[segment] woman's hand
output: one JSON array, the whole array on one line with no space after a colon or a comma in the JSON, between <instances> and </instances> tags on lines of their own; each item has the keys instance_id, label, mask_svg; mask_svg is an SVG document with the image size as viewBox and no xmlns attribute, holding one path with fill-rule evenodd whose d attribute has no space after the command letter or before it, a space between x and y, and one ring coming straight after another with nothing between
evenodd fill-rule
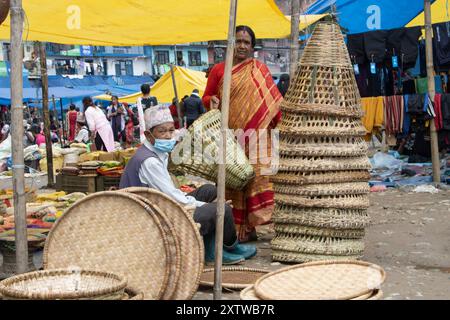
<instances>
[{"instance_id":1,"label":"woman's hand","mask_svg":"<svg viewBox=\"0 0 450 320\"><path fill-rule=\"evenodd\" d=\"M210 102L210 108L213 110L218 109L220 104L220 99L216 96L212 96Z\"/></svg>"}]
</instances>

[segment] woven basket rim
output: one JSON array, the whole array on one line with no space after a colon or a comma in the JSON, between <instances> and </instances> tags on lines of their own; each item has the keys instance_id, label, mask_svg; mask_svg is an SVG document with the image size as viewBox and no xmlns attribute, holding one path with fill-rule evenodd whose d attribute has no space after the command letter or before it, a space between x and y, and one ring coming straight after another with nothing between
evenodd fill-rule
<instances>
[{"instance_id":1,"label":"woven basket rim","mask_svg":"<svg viewBox=\"0 0 450 320\"><path fill-rule=\"evenodd\" d=\"M231 272L236 271L241 272L256 273L260 273L265 274L270 273L270 270L266 270L262 269L245 267L234 267L230 266L232 267L222 267L222 272L224 271ZM250 285L248 284L228 283L222 283L222 287L232 289L242 289L246 288ZM206 281L200 281L200 285L208 287L210 287L214 286L214 282ZM213 268L208 268L203 270L203 274L206 273L212 273L216 270Z\"/></svg>"},{"instance_id":2,"label":"woven basket rim","mask_svg":"<svg viewBox=\"0 0 450 320\"><path fill-rule=\"evenodd\" d=\"M145 192L159 195L172 203L180 209L184 217L194 232L195 238L199 248L198 253L198 257L200 262L196 270L195 280L195 284L190 291L185 299L186 300L192 299L197 291L200 280L203 271L204 265L203 267L204 255L203 240L200 234L199 234L197 226L191 215L187 212L185 207L184 207L174 200L167 195L155 189L142 187L133 187L120 190L118 191L131 192ZM181 245L180 247L180 264L184 257L183 252L181 252ZM181 271L181 265L180 268L180 273L179 282L182 276ZM188 251L190 252L186 254L192 254L193 251Z\"/></svg>"},{"instance_id":3,"label":"woven basket rim","mask_svg":"<svg viewBox=\"0 0 450 320\"><path fill-rule=\"evenodd\" d=\"M54 232L63 221L67 220L70 215L68 213L82 203L86 202L93 198L97 197L100 195L112 196L117 197L122 197L133 201L139 204L142 208L146 210L147 216L151 217L154 223L160 231L164 245L165 256L165 260L166 266L168 263L168 253L169 255L167 239L164 234L164 232L160 223L152 214L152 208L145 203L141 201L131 194L115 192L116 191L104 191L102 192L97 192L89 195L75 202L72 206L68 208L60 218L55 223L53 227L50 231L45 242L43 253L43 268L46 269L48 268L49 253L50 255L49 248L50 244L53 239ZM164 291L168 281L169 275L169 270L170 269L166 268L159 292L154 296L150 298L156 299L160 299ZM130 280L128 277L128 281Z\"/></svg>"},{"instance_id":4,"label":"woven basket rim","mask_svg":"<svg viewBox=\"0 0 450 320\"><path fill-rule=\"evenodd\" d=\"M265 291L260 289L259 285L260 286L263 281L269 278L284 272L292 270L314 266L320 266L336 264L349 264L361 266L368 268L371 268L379 272L381 276L379 283L376 287L380 287L382 283L384 283L386 276L384 269L377 265L372 263L362 261L342 260L331 260L329 261L322 261L310 262L298 265L291 266L277 270L262 277L256 281L255 285L255 292L257 296L264 300L270 300L274 299L267 295ZM355 294L339 297L339 300L348 300L356 297L361 296L373 290L368 288L362 292L355 292Z\"/></svg>"},{"instance_id":5,"label":"woven basket rim","mask_svg":"<svg viewBox=\"0 0 450 320\"><path fill-rule=\"evenodd\" d=\"M124 276L109 272L96 270L91 270L81 269L80 271L81 275L102 276L105 278L112 278L117 280L120 282L110 288L100 289L82 290L76 292L58 293L32 293L10 288L9 286L17 282L41 278L48 276L69 275L73 274L73 269L50 269L48 270L44 270L27 273L14 276L0 282L0 293L4 296L21 299L43 299L47 300L58 299L76 299L82 297L84 298L95 297L116 292L125 289L127 285L127 281Z\"/></svg>"},{"instance_id":6,"label":"woven basket rim","mask_svg":"<svg viewBox=\"0 0 450 320\"><path fill-rule=\"evenodd\" d=\"M254 290L254 285L250 285L252 286L248 286L241 291L240 294L240 299L243 300L255 300L253 299L246 299L249 292L253 291L254 294L256 298L260 300L257 296L255 291Z\"/></svg>"}]
</instances>

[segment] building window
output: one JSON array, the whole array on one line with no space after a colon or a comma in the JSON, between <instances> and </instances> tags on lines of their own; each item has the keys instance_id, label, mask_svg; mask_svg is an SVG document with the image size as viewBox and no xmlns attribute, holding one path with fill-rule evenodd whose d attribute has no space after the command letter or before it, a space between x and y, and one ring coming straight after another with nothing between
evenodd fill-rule
<instances>
[{"instance_id":1,"label":"building window","mask_svg":"<svg viewBox=\"0 0 450 320\"><path fill-rule=\"evenodd\" d=\"M133 76L133 61L131 60L120 60L122 61L117 61L115 65L116 71L116 76L129 75Z\"/></svg>"},{"instance_id":2,"label":"building window","mask_svg":"<svg viewBox=\"0 0 450 320\"><path fill-rule=\"evenodd\" d=\"M201 58L201 52L199 51L190 51L188 52L189 60L189 65L192 66L200 66L202 65Z\"/></svg>"},{"instance_id":3,"label":"building window","mask_svg":"<svg viewBox=\"0 0 450 320\"><path fill-rule=\"evenodd\" d=\"M77 73L77 71L75 65L75 61L73 60L55 60L55 66L56 74L59 75L73 75Z\"/></svg>"},{"instance_id":4,"label":"building window","mask_svg":"<svg viewBox=\"0 0 450 320\"><path fill-rule=\"evenodd\" d=\"M159 62L161 64L169 64L169 51L155 51L155 62Z\"/></svg>"}]
</instances>

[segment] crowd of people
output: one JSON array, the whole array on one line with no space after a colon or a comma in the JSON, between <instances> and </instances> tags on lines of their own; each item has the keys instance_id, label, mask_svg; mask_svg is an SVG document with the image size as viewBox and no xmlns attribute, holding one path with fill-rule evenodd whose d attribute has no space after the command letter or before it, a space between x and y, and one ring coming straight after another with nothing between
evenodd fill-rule
<instances>
[{"instance_id":1,"label":"crowd of people","mask_svg":"<svg viewBox=\"0 0 450 320\"><path fill-rule=\"evenodd\" d=\"M159 104L157 98L151 95L151 87L145 83L141 87L142 96L138 98L135 105L129 105L113 95L107 108L95 103L91 97L84 97L82 111L74 105L70 106L65 118L66 127L65 132L69 142L78 142L91 143L91 150L114 151L119 144L123 147L140 146L136 154L129 162L122 177L121 187L140 186L150 186L167 194L180 203L197 206L193 219L202 225L201 232L204 237L207 261L213 261L214 249L214 223L216 208L215 200L216 190L214 186L208 185L194 193L188 195L175 188L167 170L168 158L176 143L175 135L177 129L190 127L200 116L208 111L221 108L222 87L226 63L219 63L209 70L207 84L203 97L197 88L177 102L175 97L169 107L164 107ZM254 32L248 26L239 26L236 30L236 46L233 65L228 128L235 129L273 130L281 120L280 104L289 86L289 76L283 75L277 85L266 65L253 57L256 40ZM256 240L255 227L270 222L274 206L274 192L268 176L264 174L267 170L267 159L258 158L254 165L255 177L243 190L227 190L226 197L232 205L226 207L224 243L226 250L224 254L224 263L237 263L256 255L256 248L240 246L239 243ZM42 133L42 119L35 108L31 117L31 124L25 121L24 145L45 143L45 138ZM61 139L60 129L53 120L52 132L57 133L55 139ZM265 156L270 157L269 149ZM3 128L10 128L2 123Z\"/></svg>"}]
</instances>

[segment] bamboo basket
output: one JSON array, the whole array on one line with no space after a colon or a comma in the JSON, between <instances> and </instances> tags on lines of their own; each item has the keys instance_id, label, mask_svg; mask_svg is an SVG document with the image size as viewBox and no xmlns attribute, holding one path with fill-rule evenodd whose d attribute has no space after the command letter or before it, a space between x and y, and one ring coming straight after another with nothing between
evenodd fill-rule
<instances>
[{"instance_id":1,"label":"bamboo basket","mask_svg":"<svg viewBox=\"0 0 450 320\"><path fill-rule=\"evenodd\" d=\"M273 183L280 184L300 185L315 184L343 183L354 182L367 182L370 178L370 173L366 170L355 170L353 171L323 171L307 172L297 171L293 172L285 171L280 171L274 176L270 178Z\"/></svg>"},{"instance_id":2,"label":"bamboo basket","mask_svg":"<svg viewBox=\"0 0 450 320\"><path fill-rule=\"evenodd\" d=\"M354 209L315 208L305 208L284 204L276 204L273 216L272 221L276 223L280 223L295 224L320 228L345 229L361 229L370 225L371 221L367 211L368 210Z\"/></svg>"},{"instance_id":3,"label":"bamboo basket","mask_svg":"<svg viewBox=\"0 0 450 320\"><path fill-rule=\"evenodd\" d=\"M322 196L345 195L351 195L370 194L370 188L367 182L351 182L349 183L321 184L303 185L298 186L292 185L274 184L274 191L277 193L286 195L288 194L292 195L307 196Z\"/></svg>"},{"instance_id":4,"label":"bamboo basket","mask_svg":"<svg viewBox=\"0 0 450 320\"><path fill-rule=\"evenodd\" d=\"M341 229L325 228L306 226L301 225L297 224L277 223L274 227L275 231L279 234L290 234L304 236L308 236L329 237L347 239L362 239L365 235L365 229Z\"/></svg>"},{"instance_id":5,"label":"bamboo basket","mask_svg":"<svg viewBox=\"0 0 450 320\"><path fill-rule=\"evenodd\" d=\"M287 251L283 250L272 249L272 260L284 263L303 263L319 261L336 260L338 261L355 260L361 259L363 256L362 254L354 255L348 255L344 256L340 255L329 255L315 254L311 254L300 252Z\"/></svg>"},{"instance_id":6,"label":"bamboo basket","mask_svg":"<svg viewBox=\"0 0 450 320\"><path fill-rule=\"evenodd\" d=\"M360 239L348 239L312 236L308 236L284 233L278 233L271 242L272 248L276 250L295 252L311 254L343 256L359 256L363 254L364 248L364 242Z\"/></svg>"},{"instance_id":7,"label":"bamboo basket","mask_svg":"<svg viewBox=\"0 0 450 320\"><path fill-rule=\"evenodd\" d=\"M315 208L313 207L322 208L352 209L369 209L369 200L368 195L363 194L351 195L342 195L320 196L301 196L295 195L275 194L275 202L281 204L285 204L297 206L302 207Z\"/></svg>"},{"instance_id":8,"label":"bamboo basket","mask_svg":"<svg viewBox=\"0 0 450 320\"><path fill-rule=\"evenodd\" d=\"M218 175L218 162L219 148L221 136L221 113L216 109L205 114L195 121L188 131L190 135L177 145L171 155L172 162L176 165L171 167L186 173L199 176L210 181L216 182ZM245 187L250 180L255 176L254 170L241 146L237 143L236 137L228 130L227 139L226 172L226 187L239 190ZM189 150L189 153L184 154L184 150Z\"/></svg>"},{"instance_id":9,"label":"bamboo basket","mask_svg":"<svg viewBox=\"0 0 450 320\"><path fill-rule=\"evenodd\" d=\"M56 270L50 270L38 271L19 275L6 279L0 283L0 292L4 300L122 300L127 282L125 278L116 274L99 271L60 269Z\"/></svg>"}]
</instances>

